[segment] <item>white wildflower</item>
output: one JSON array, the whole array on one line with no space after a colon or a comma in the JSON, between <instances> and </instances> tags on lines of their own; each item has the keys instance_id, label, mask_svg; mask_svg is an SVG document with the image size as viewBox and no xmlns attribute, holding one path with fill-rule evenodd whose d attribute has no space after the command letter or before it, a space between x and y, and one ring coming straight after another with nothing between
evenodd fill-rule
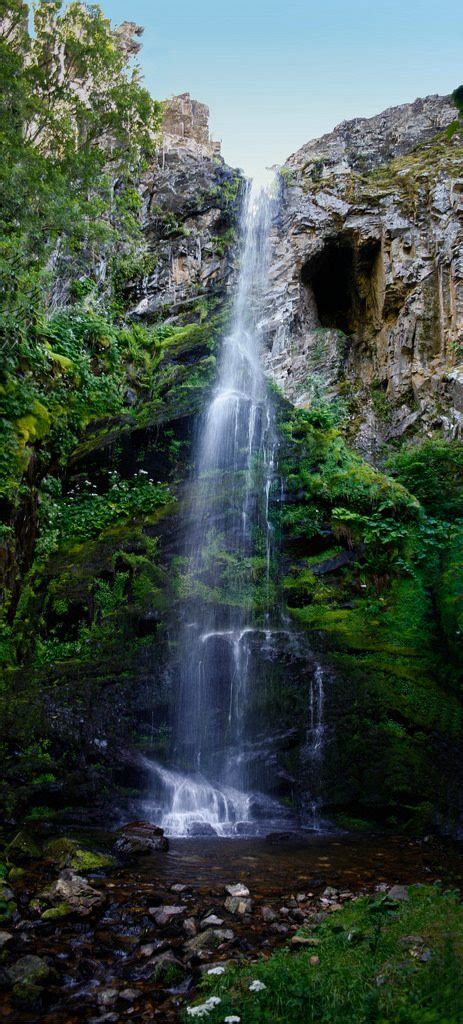
<instances>
[{"instance_id":1,"label":"white wildflower","mask_svg":"<svg viewBox=\"0 0 463 1024\"><path fill-rule=\"evenodd\" d=\"M242 1019L238 1016L233 1015L231 1016L227 1016L224 1020L224 1024L240 1024L241 1020Z\"/></svg>"},{"instance_id":2,"label":"white wildflower","mask_svg":"<svg viewBox=\"0 0 463 1024\"><path fill-rule=\"evenodd\" d=\"M140 475L148 475L148 471L144 470L145 469L141 469L138 471Z\"/></svg>"},{"instance_id":3,"label":"white wildflower","mask_svg":"<svg viewBox=\"0 0 463 1024\"><path fill-rule=\"evenodd\" d=\"M211 996L203 1003L195 1006L187 1007L187 1014L192 1017L199 1017L197 1018L206 1017L209 1013L209 1011L219 1004L220 1004L221 1000L219 997Z\"/></svg>"},{"instance_id":4,"label":"white wildflower","mask_svg":"<svg viewBox=\"0 0 463 1024\"><path fill-rule=\"evenodd\" d=\"M207 972L208 975L221 975L225 973L225 967L221 965L219 965L209 969Z\"/></svg>"},{"instance_id":5,"label":"white wildflower","mask_svg":"<svg viewBox=\"0 0 463 1024\"><path fill-rule=\"evenodd\" d=\"M260 980L254 979L249 986L249 991L254 992L259 992L266 989L267 986L262 982Z\"/></svg>"}]
</instances>

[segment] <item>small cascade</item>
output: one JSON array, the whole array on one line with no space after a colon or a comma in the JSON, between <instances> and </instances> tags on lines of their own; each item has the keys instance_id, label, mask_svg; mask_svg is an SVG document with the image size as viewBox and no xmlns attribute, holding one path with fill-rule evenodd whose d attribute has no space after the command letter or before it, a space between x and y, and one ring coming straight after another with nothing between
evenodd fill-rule
<instances>
[{"instance_id":1,"label":"small cascade","mask_svg":"<svg viewBox=\"0 0 463 1024\"><path fill-rule=\"evenodd\" d=\"M310 769L312 797L310 803L311 827L318 831L323 825L319 814L319 804L318 795L320 790L322 759L325 733L324 714L324 674L321 665L317 664L311 678L309 690L309 706L308 725L305 752L305 757Z\"/></svg>"}]
</instances>

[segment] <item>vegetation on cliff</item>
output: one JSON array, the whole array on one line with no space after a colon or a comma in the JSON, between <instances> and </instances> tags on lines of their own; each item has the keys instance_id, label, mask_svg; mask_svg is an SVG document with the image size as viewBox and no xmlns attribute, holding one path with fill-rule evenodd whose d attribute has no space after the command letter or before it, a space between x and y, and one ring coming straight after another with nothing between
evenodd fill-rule
<instances>
[{"instance_id":1,"label":"vegetation on cliff","mask_svg":"<svg viewBox=\"0 0 463 1024\"><path fill-rule=\"evenodd\" d=\"M0 320L2 367L0 385L0 467L2 603L0 651L3 679L0 704L3 768L3 804L8 814L27 810L31 818L52 817L63 805L104 799L114 741L143 745L156 700L161 713L148 738L164 743L166 697L147 681L153 641L161 661L170 578L159 557L159 534L176 507L176 486L186 472L192 419L213 376L215 343L223 322L224 304L212 291L174 311L163 309L144 322L130 314L134 288L161 263L172 235L172 215L152 216L149 240L142 224L140 183L152 168L162 122L162 105L148 96L132 58L139 48L130 25L114 30L97 5L38 2L30 35L27 5L18 1L1 4L2 145L0 229L0 270L3 298ZM221 259L231 243L240 177L211 180L212 201L222 214ZM109 693L113 712L109 721L106 710ZM176 234L183 232L183 223L176 217Z\"/></svg>"}]
</instances>

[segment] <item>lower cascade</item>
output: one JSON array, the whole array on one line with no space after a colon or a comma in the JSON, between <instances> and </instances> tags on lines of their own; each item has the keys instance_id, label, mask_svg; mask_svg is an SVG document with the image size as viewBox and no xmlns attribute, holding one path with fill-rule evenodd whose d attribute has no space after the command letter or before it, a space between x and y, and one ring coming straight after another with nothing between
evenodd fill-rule
<instances>
[{"instance_id":1,"label":"lower cascade","mask_svg":"<svg viewBox=\"0 0 463 1024\"><path fill-rule=\"evenodd\" d=\"M231 323L222 345L216 386L202 421L184 521L184 541L180 572L181 622L172 657L172 675L174 679L172 769L151 763L153 799L146 811L171 835L205 834L241 834L290 823L288 810L265 792L268 786L259 751L259 720L251 710L251 692L262 669L255 660L256 647L262 654L282 630L272 593L271 566L274 555L273 531L269 510L275 475L276 438L272 405L260 360L262 301L266 282L268 239L276 202L272 189L258 189L250 183L243 204L241 260ZM320 760L322 738L320 676L310 699L311 733L307 745L315 762ZM315 826L318 814L314 802L311 815Z\"/></svg>"}]
</instances>

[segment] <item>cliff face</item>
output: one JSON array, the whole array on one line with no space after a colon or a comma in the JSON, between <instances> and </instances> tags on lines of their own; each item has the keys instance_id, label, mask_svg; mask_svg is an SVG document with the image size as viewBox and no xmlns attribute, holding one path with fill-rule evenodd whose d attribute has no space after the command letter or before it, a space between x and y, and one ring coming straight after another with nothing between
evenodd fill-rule
<instances>
[{"instance_id":1,"label":"cliff face","mask_svg":"<svg viewBox=\"0 0 463 1024\"><path fill-rule=\"evenodd\" d=\"M368 456L374 456L382 442L416 434L423 436L436 429L451 437L460 433L463 409L463 223L462 134L455 106L449 97L432 96L387 111L373 118L343 122L332 133L304 146L289 159L282 171L282 206L274 237L269 325L269 370L287 397L298 406L306 404L316 381L332 395L341 393L350 406L350 437Z\"/></svg>"}]
</instances>

